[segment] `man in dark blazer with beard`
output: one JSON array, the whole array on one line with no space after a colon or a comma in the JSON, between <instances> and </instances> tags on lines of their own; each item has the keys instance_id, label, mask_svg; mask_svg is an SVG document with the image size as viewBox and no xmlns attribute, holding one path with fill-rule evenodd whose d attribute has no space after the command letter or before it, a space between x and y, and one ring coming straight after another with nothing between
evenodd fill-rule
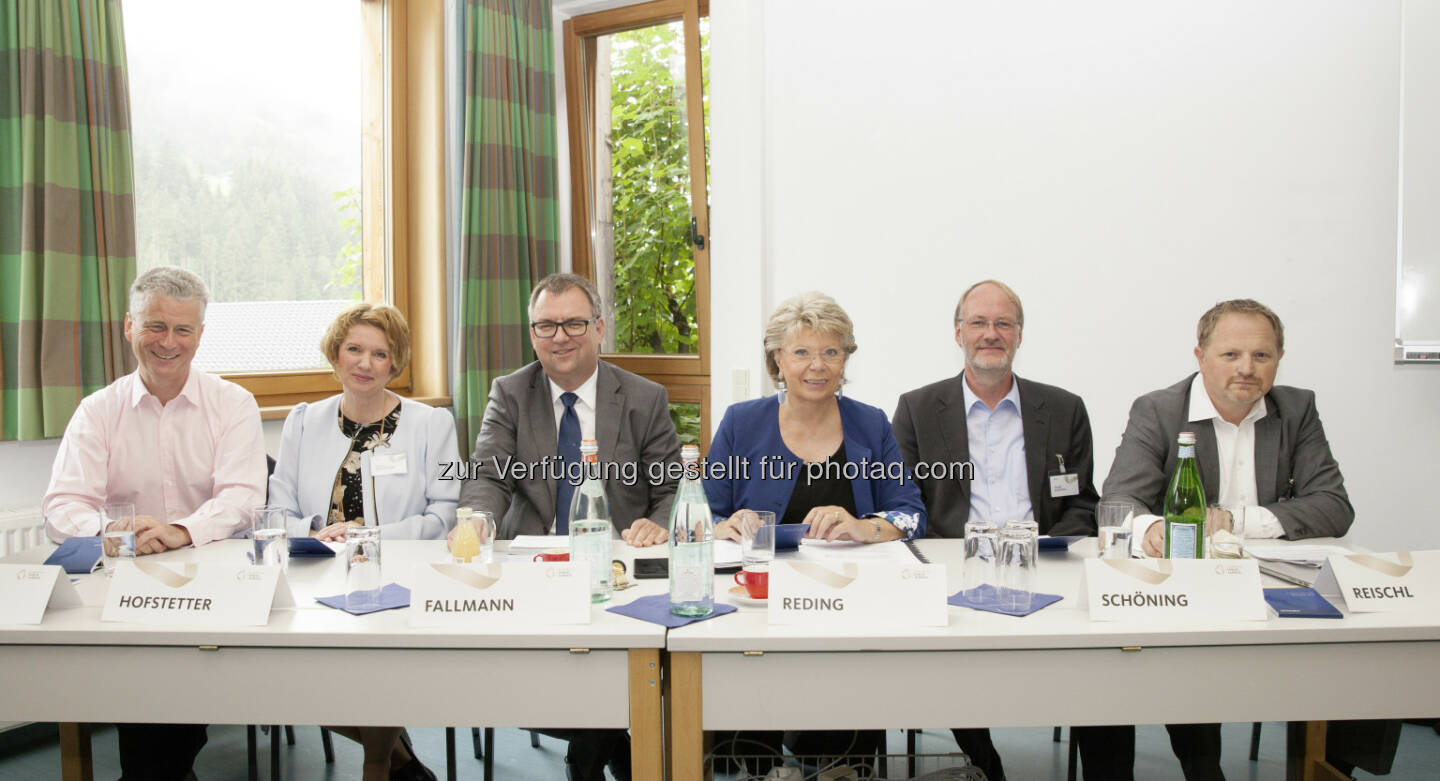
<instances>
[{"instance_id":1,"label":"man in dark blazer with beard","mask_svg":"<svg viewBox=\"0 0 1440 781\"><path fill-rule=\"evenodd\" d=\"M1043 535L1094 535L1097 495L1093 480L1092 434L1083 400L1064 389L1015 377L1011 364L1023 337L1023 308L1017 294L1002 282L987 279L967 289L955 308L954 337L966 356L962 374L901 395L893 420L894 433L906 464L920 488L930 518L929 535L962 539L966 521L972 518L995 521L1034 519ZM1127 727L1072 727L1087 781L1133 779L1134 731ZM1004 781L1003 764L986 728L953 730L958 745L991 780Z\"/></svg>"}]
</instances>

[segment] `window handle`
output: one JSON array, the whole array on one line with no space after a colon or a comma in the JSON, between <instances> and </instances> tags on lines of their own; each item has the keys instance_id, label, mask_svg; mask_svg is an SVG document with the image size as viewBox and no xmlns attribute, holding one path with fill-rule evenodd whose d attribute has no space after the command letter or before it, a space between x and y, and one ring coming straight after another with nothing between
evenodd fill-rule
<instances>
[{"instance_id":1,"label":"window handle","mask_svg":"<svg viewBox=\"0 0 1440 781\"><path fill-rule=\"evenodd\" d=\"M690 224L690 239L693 245L700 249L705 249L705 239L704 235L700 234L698 230L698 218L692 217Z\"/></svg>"}]
</instances>

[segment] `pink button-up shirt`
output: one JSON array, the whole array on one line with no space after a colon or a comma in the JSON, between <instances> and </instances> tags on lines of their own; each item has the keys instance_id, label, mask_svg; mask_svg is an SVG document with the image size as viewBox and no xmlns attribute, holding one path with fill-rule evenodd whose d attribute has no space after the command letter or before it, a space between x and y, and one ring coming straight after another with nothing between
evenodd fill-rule
<instances>
[{"instance_id":1,"label":"pink button-up shirt","mask_svg":"<svg viewBox=\"0 0 1440 781\"><path fill-rule=\"evenodd\" d=\"M48 536L57 543L71 536L92 536L99 533L98 508L105 503L132 502L137 515L148 515L160 521L186 527L195 546L230 537L248 527L249 510L265 501L266 461L259 409L252 395L240 386L203 372L192 371L179 395L164 405L148 391L137 373L131 373L85 398L69 422L56 458L42 507Z\"/></svg>"}]
</instances>

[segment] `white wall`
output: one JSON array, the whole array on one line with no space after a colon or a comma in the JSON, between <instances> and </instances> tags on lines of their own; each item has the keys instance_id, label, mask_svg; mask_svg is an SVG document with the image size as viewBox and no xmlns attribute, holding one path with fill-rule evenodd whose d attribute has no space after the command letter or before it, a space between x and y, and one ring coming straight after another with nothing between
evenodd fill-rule
<instances>
[{"instance_id":1,"label":"white wall","mask_svg":"<svg viewBox=\"0 0 1440 781\"><path fill-rule=\"evenodd\" d=\"M1287 323L1287 349L1279 382L1313 388L1358 514L1354 539L1379 548L1440 547L1440 537L1412 495L1440 469L1432 442L1440 438L1437 369L1392 365L1399 174L1401 18L1400 2L1204 2L1185 5L1123 2L950 3L712 0L713 402L718 411L733 400L728 376L736 366L758 370L764 318L781 298L812 287L834 295L855 319L860 349L849 366L847 394L892 411L898 394L960 370L949 321L958 295L971 282L993 276L1009 282L1025 300L1027 323L1016 371L1083 395L1095 432L1097 479L1104 480L1133 398L1174 382L1193 369L1194 324L1200 313L1221 298L1254 297L1272 306Z\"/></svg>"}]
</instances>

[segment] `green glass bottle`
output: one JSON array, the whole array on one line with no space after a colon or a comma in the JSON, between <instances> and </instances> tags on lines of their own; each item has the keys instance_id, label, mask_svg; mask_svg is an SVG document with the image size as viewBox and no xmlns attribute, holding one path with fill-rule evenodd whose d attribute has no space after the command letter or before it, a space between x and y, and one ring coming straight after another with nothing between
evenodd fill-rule
<instances>
[{"instance_id":1,"label":"green glass bottle","mask_svg":"<svg viewBox=\"0 0 1440 781\"><path fill-rule=\"evenodd\" d=\"M1166 558L1205 558L1206 520L1206 497L1195 456L1195 434L1184 430L1178 437L1178 461L1167 490L1164 503L1164 554Z\"/></svg>"}]
</instances>

